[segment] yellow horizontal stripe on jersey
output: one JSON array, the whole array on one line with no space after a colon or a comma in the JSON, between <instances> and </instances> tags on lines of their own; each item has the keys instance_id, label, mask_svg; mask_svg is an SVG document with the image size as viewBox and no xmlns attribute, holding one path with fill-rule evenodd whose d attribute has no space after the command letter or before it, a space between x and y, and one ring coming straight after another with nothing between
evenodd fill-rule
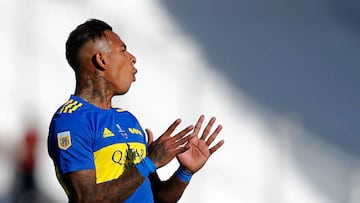
<instances>
[{"instance_id":1,"label":"yellow horizontal stripe on jersey","mask_svg":"<svg viewBox=\"0 0 360 203\"><path fill-rule=\"evenodd\" d=\"M94 156L96 171L96 183L100 183L116 179L121 176L124 172L126 170L133 167L143 159L146 155L146 148L145 144L141 143L117 143L119 144L114 144L103 148L95 152L94 151Z\"/></svg>"}]
</instances>

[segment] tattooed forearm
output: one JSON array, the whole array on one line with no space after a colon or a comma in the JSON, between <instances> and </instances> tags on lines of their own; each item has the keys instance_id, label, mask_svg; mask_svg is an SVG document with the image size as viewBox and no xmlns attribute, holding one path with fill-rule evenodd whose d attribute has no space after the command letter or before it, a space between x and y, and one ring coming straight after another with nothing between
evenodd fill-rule
<instances>
[{"instance_id":1,"label":"tattooed forearm","mask_svg":"<svg viewBox=\"0 0 360 203\"><path fill-rule=\"evenodd\" d=\"M96 202L121 202L128 198L143 182L146 179L140 175L136 168L132 168L123 173L120 178L107 182L99 184L95 184L96 180L95 170L86 170L72 173L65 175L63 179L66 187L69 193L70 202L82 203L83 202L89 203Z\"/></svg>"},{"instance_id":2,"label":"tattooed forearm","mask_svg":"<svg viewBox=\"0 0 360 203\"><path fill-rule=\"evenodd\" d=\"M144 182L145 178L140 175L136 168L132 168L132 169L125 171L120 178L109 182L99 184L99 192L107 198L112 197L113 197L113 201L120 202L124 201L126 199Z\"/></svg>"}]
</instances>

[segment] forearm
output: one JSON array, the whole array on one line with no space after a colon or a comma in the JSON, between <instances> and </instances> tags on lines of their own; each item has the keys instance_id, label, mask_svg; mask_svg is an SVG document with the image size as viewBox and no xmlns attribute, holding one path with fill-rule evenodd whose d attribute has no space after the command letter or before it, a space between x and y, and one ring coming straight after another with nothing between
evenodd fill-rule
<instances>
[{"instance_id":1,"label":"forearm","mask_svg":"<svg viewBox=\"0 0 360 203\"><path fill-rule=\"evenodd\" d=\"M156 166L152 161L152 160L147 157L145 157L141 162L136 165L136 168L133 168L124 173L119 179L115 181L114 185L110 184L106 186L105 191L107 187L108 189L109 195L115 195L114 201L116 200L117 202L121 201L121 202L128 198L131 194L133 194L136 190L144 181L151 173L155 172L156 168ZM116 187L120 184L121 184L121 188L120 193Z\"/></svg>"},{"instance_id":2,"label":"forearm","mask_svg":"<svg viewBox=\"0 0 360 203\"><path fill-rule=\"evenodd\" d=\"M141 175L137 169L138 168L133 168L129 170L128 170L117 179L109 182L102 183L97 185L97 202L122 202L124 201L135 192L140 185L145 181L145 178Z\"/></svg>"},{"instance_id":3,"label":"forearm","mask_svg":"<svg viewBox=\"0 0 360 203\"><path fill-rule=\"evenodd\" d=\"M176 202L180 199L187 186L189 183L190 179L184 180L184 178L179 178L179 176L178 171L173 175L166 181L161 181L157 174L155 173L150 176L150 178L154 195L155 202L159 203L162 202L170 202L168 203Z\"/></svg>"},{"instance_id":4,"label":"forearm","mask_svg":"<svg viewBox=\"0 0 360 203\"><path fill-rule=\"evenodd\" d=\"M139 172L136 168L131 168L125 172L117 179L111 181L98 184L94 184L95 180L95 171L91 170L81 171L69 174L64 176L64 182L68 190L69 194L69 201L71 202L80 203L84 202L88 203L97 202L121 202L128 198L144 181L145 179Z\"/></svg>"}]
</instances>

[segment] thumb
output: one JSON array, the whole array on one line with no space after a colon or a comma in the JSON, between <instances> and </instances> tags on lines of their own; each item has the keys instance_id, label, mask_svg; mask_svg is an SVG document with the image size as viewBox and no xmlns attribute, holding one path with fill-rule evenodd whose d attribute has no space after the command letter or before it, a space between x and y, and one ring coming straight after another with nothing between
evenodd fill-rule
<instances>
[{"instance_id":1,"label":"thumb","mask_svg":"<svg viewBox=\"0 0 360 203\"><path fill-rule=\"evenodd\" d=\"M145 129L148 137L148 145L150 145L153 141L153 134L150 129Z\"/></svg>"}]
</instances>

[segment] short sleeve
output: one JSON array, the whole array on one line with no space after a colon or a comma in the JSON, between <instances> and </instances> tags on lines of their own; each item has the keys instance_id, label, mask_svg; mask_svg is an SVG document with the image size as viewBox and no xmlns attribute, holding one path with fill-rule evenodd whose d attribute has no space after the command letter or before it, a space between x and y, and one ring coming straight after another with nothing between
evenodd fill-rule
<instances>
[{"instance_id":1,"label":"short sleeve","mask_svg":"<svg viewBox=\"0 0 360 203\"><path fill-rule=\"evenodd\" d=\"M90 128L88 123L79 117L74 114L58 114L54 116L54 117L50 125L49 131L48 142L48 149L50 157L53 159L54 163L61 175L71 172L90 169L95 169L94 159L92 147L92 143L93 133Z\"/></svg>"}]
</instances>

